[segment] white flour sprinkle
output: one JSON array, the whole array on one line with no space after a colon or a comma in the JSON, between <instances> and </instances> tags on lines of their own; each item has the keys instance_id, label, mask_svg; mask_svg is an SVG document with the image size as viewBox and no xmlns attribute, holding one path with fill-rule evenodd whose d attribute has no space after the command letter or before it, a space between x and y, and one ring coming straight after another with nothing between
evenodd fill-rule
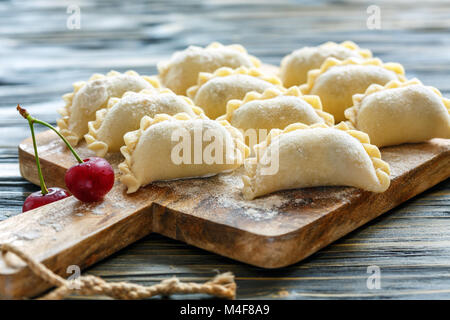
<instances>
[{"instance_id":1,"label":"white flour sprinkle","mask_svg":"<svg viewBox=\"0 0 450 320\"><path fill-rule=\"evenodd\" d=\"M271 219L277 215L279 213L276 211L267 211L259 210L251 208L244 211L244 215L249 218L256 221L268 220Z\"/></svg>"},{"instance_id":2,"label":"white flour sprinkle","mask_svg":"<svg viewBox=\"0 0 450 320\"><path fill-rule=\"evenodd\" d=\"M291 200L288 197L275 194L267 196L261 199L255 199L250 201L243 198L241 191L243 184L240 175L243 167L230 174L220 174L207 179L188 179L173 181L156 182L159 187L169 187L175 194L194 196L203 193L207 193L212 200L208 203L214 209L225 208L236 212L249 219L257 221L272 219L280 212L277 211Z\"/></svg>"},{"instance_id":3,"label":"white flour sprinkle","mask_svg":"<svg viewBox=\"0 0 450 320\"><path fill-rule=\"evenodd\" d=\"M105 214L105 210L104 212L105 207L105 203L103 201L101 204L96 206L91 210L92 214L97 215L101 215Z\"/></svg>"},{"instance_id":4,"label":"white flour sprinkle","mask_svg":"<svg viewBox=\"0 0 450 320\"><path fill-rule=\"evenodd\" d=\"M15 233L12 235L15 236L17 240L24 240L29 241L34 240L40 237L40 231L38 230L30 230L28 231L27 231Z\"/></svg>"}]
</instances>

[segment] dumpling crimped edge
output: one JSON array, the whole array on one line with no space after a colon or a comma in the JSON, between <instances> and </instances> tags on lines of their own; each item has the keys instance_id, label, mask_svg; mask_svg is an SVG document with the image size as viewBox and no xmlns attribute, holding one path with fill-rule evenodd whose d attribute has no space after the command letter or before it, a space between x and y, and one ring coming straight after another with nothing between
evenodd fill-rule
<instances>
[{"instance_id":1,"label":"dumpling crimped edge","mask_svg":"<svg viewBox=\"0 0 450 320\"><path fill-rule=\"evenodd\" d=\"M257 100L266 100L278 97L279 96L294 96L299 98L303 100L312 106L317 115L322 118L328 126L334 125L334 116L324 111L323 112L322 104L319 96L315 95L303 95L298 87L294 86L288 89L280 90L274 88L270 88L266 89L263 93L260 93L253 91L246 94L243 100L239 100L235 99L229 101L227 104L226 114L218 118L218 120L225 119L223 120L231 121L234 112L242 106L249 102Z\"/></svg>"},{"instance_id":2,"label":"dumpling crimped edge","mask_svg":"<svg viewBox=\"0 0 450 320\"><path fill-rule=\"evenodd\" d=\"M70 93L64 94L62 98L66 103L64 107L57 110L61 117L56 121L59 128L60 133L68 140L71 145L76 145L81 138L79 136L69 129L69 122L71 111L70 111L74 97L80 89L84 87L88 82L92 81L120 75L122 73L112 70L105 75L97 73L93 74L88 81L79 81L74 83L73 86L74 90ZM154 76L141 76L136 72L132 70L128 70L123 74L134 76L140 76L149 83L155 88L160 88L161 86L159 80Z\"/></svg>"},{"instance_id":3,"label":"dumpling crimped edge","mask_svg":"<svg viewBox=\"0 0 450 320\"><path fill-rule=\"evenodd\" d=\"M169 114L159 114L152 118L148 116L144 116L141 120L139 129L134 131L129 132L124 135L124 140L125 144L120 150L125 159L118 167L122 174L119 180L128 187L127 193L132 193L138 190L141 185L131 169L133 153L142 135L147 129L156 124L165 121L183 121L199 119L211 120L221 125L229 132L233 139L235 145L235 149L237 149L239 158L237 160L238 163L243 163L249 154L249 149L244 143L242 135L237 128L234 128L229 122L224 120L220 121L212 120L202 113L194 117L189 116L187 113L179 113L171 117Z\"/></svg>"},{"instance_id":4,"label":"dumpling crimped edge","mask_svg":"<svg viewBox=\"0 0 450 320\"><path fill-rule=\"evenodd\" d=\"M168 72L172 61L177 55L182 54L188 50L202 50L215 49L226 48L231 49L246 55L252 63L255 68L260 68L261 64L260 60L254 56L250 55L247 51L243 46L238 44L224 45L218 42L211 42L208 46L204 47L194 46L190 46L183 50L175 52L172 56L168 61L158 63L157 68L160 75L161 76Z\"/></svg>"},{"instance_id":5,"label":"dumpling crimped edge","mask_svg":"<svg viewBox=\"0 0 450 320\"><path fill-rule=\"evenodd\" d=\"M128 91L120 98L110 98L107 104L107 107L99 110L96 113L96 119L88 123L89 132L84 137L87 143L87 147L91 150L95 151L97 156L103 157L107 153L109 148L108 144L98 139L98 131L102 125L104 120L110 109L128 95L136 93L137 92L132 92ZM144 89L138 92L137 93L140 94L154 95L170 93L176 95L174 92L167 88L157 88L155 93L155 90ZM203 109L197 106L196 107L190 98L181 95L177 95L189 104L194 114L199 115L204 113Z\"/></svg>"},{"instance_id":6,"label":"dumpling crimped edge","mask_svg":"<svg viewBox=\"0 0 450 320\"><path fill-rule=\"evenodd\" d=\"M331 41L325 43L319 46L319 47L336 46L341 46L345 48L349 49L353 51L357 51L358 54L363 58L367 59L372 57L372 52L368 49L361 49L357 44L352 41L347 40L340 43L336 43Z\"/></svg>"},{"instance_id":7,"label":"dumpling crimped edge","mask_svg":"<svg viewBox=\"0 0 450 320\"><path fill-rule=\"evenodd\" d=\"M258 164L261 157L270 145L274 138L287 133L298 130L318 128L338 129L343 131L355 138L360 142L371 160L374 169L382 190L386 190L390 184L390 167L385 161L381 160L381 154L378 148L374 145L370 144L369 136L363 132L351 129L344 122L340 122L337 126L329 127L324 124L314 124L309 126L301 123L295 123L287 126L284 130L278 129L272 129L264 142L262 142L254 147L255 153L255 157L245 159L245 173L241 176L244 185L242 190L244 197L248 200L254 199L255 193L253 183L256 173Z\"/></svg>"},{"instance_id":8,"label":"dumpling crimped edge","mask_svg":"<svg viewBox=\"0 0 450 320\"><path fill-rule=\"evenodd\" d=\"M346 41L339 43L329 41L317 46L316 48L333 47L342 47L348 49L352 51L356 51L361 57L361 58L366 59L372 58L372 52L368 49L361 49L357 44L352 41ZM281 65L285 64L290 57L297 51L298 51L303 49L307 47L303 47L293 51L289 54L285 56L284 57L281 62Z\"/></svg>"},{"instance_id":9,"label":"dumpling crimped edge","mask_svg":"<svg viewBox=\"0 0 450 320\"><path fill-rule=\"evenodd\" d=\"M280 79L276 76L272 75L268 75L262 72L256 68L249 68L242 66L234 69L227 67L222 67L211 73L204 72L200 72L198 77L197 84L191 87L187 91L187 96L194 99L199 89L206 83L212 79L220 77L225 77L233 75L246 75L254 77L263 80L272 84L282 89L282 83Z\"/></svg>"},{"instance_id":10,"label":"dumpling crimped edge","mask_svg":"<svg viewBox=\"0 0 450 320\"><path fill-rule=\"evenodd\" d=\"M353 102L353 106L346 109L344 113L345 116L349 121L346 122L352 127L357 128L357 116L363 100L368 96L374 93L391 89L408 87L414 85L420 85L424 86L422 82L416 78L414 78L405 82L401 82L397 80L392 80L383 86L382 85L374 84L370 85L363 94L355 94L352 98ZM441 93L437 88L430 86L425 86L427 88L431 90L440 97L450 116L450 99L443 97Z\"/></svg>"},{"instance_id":11,"label":"dumpling crimped edge","mask_svg":"<svg viewBox=\"0 0 450 320\"><path fill-rule=\"evenodd\" d=\"M392 62L384 63L379 59L377 58L366 59L350 58L343 60L339 60L332 57L328 57L322 64L320 68L311 70L308 72L307 81L306 83L299 86L300 89L303 94L307 94L310 93L315 84L316 80L319 76L323 74L331 68L336 66L355 65L369 65L378 66L395 73L400 81L406 81L404 68L401 64Z\"/></svg>"}]
</instances>

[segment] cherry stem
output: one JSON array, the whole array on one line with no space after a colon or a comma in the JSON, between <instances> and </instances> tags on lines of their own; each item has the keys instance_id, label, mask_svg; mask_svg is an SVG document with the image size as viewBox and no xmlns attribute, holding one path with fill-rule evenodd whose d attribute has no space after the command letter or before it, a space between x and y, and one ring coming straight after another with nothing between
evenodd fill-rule
<instances>
[{"instance_id":1,"label":"cherry stem","mask_svg":"<svg viewBox=\"0 0 450 320\"><path fill-rule=\"evenodd\" d=\"M47 127L52 130L62 139L74 156L78 162L79 163L83 163L83 161L63 135L55 128L50 124L44 121L34 118L28 113L26 109L20 107L20 105L17 105L17 109L22 116L23 117L29 121L30 125L31 125L35 123L38 123ZM36 150L36 155L37 155L37 151ZM35 143L34 138L33 141ZM33 134L33 129L32 132ZM38 167L39 169L39 164Z\"/></svg>"},{"instance_id":2,"label":"cherry stem","mask_svg":"<svg viewBox=\"0 0 450 320\"><path fill-rule=\"evenodd\" d=\"M42 195L45 195L49 193L44 180L40 164L40 162L38 154L36 141L35 136L33 123L29 121L28 121L31 132L36 162L40 183L41 191Z\"/></svg>"}]
</instances>

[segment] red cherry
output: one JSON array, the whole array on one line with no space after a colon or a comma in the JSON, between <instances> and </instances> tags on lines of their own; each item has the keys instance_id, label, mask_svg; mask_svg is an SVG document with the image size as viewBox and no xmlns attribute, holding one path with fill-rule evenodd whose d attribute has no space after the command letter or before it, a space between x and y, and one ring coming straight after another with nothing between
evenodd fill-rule
<instances>
[{"instance_id":1,"label":"red cherry","mask_svg":"<svg viewBox=\"0 0 450 320\"><path fill-rule=\"evenodd\" d=\"M48 188L48 193L44 195L41 191L37 191L29 195L26 199L23 205L22 212L25 212L42 206L51 203L65 198L71 196L66 190L56 187Z\"/></svg>"},{"instance_id":2,"label":"red cherry","mask_svg":"<svg viewBox=\"0 0 450 320\"><path fill-rule=\"evenodd\" d=\"M109 162L102 158L96 157L89 157L91 158L84 159L82 163L75 165L68 169L65 175L65 182L68 189L78 200L85 202L96 202L102 200L105 195L112 189L114 182L114 171Z\"/></svg>"}]
</instances>

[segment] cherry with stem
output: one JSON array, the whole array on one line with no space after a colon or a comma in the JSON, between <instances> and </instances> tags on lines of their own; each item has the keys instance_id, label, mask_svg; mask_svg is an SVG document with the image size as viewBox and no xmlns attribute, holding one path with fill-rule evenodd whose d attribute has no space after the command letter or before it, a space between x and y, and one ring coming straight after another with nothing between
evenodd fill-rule
<instances>
[{"instance_id":1,"label":"cherry with stem","mask_svg":"<svg viewBox=\"0 0 450 320\"><path fill-rule=\"evenodd\" d=\"M58 130L48 123L33 117L24 109L19 106L18 104L17 109L22 116L29 121L30 129L34 123L38 123L47 127L52 130L62 139L76 159L78 163L67 170L65 176L65 182L68 189L78 200L85 202L96 202L102 200L105 195L112 189L114 182L114 171L108 161L102 158L96 157L90 157L82 160L70 144ZM35 146L35 151L37 162L38 170L40 170L40 166L37 154L37 150ZM32 129L33 144L35 145L34 131ZM43 178L39 180L43 183Z\"/></svg>"},{"instance_id":2,"label":"cherry with stem","mask_svg":"<svg viewBox=\"0 0 450 320\"><path fill-rule=\"evenodd\" d=\"M41 190L33 193L28 196L24 202L22 209L22 213L36 208L65 198L71 196L66 190L57 187L47 188L43 176L39 158L37 148L36 140L34 130L34 122L27 118L31 132L33 145L40 184ZM18 106L18 110L23 115L19 108L26 112L26 111Z\"/></svg>"}]
</instances>

